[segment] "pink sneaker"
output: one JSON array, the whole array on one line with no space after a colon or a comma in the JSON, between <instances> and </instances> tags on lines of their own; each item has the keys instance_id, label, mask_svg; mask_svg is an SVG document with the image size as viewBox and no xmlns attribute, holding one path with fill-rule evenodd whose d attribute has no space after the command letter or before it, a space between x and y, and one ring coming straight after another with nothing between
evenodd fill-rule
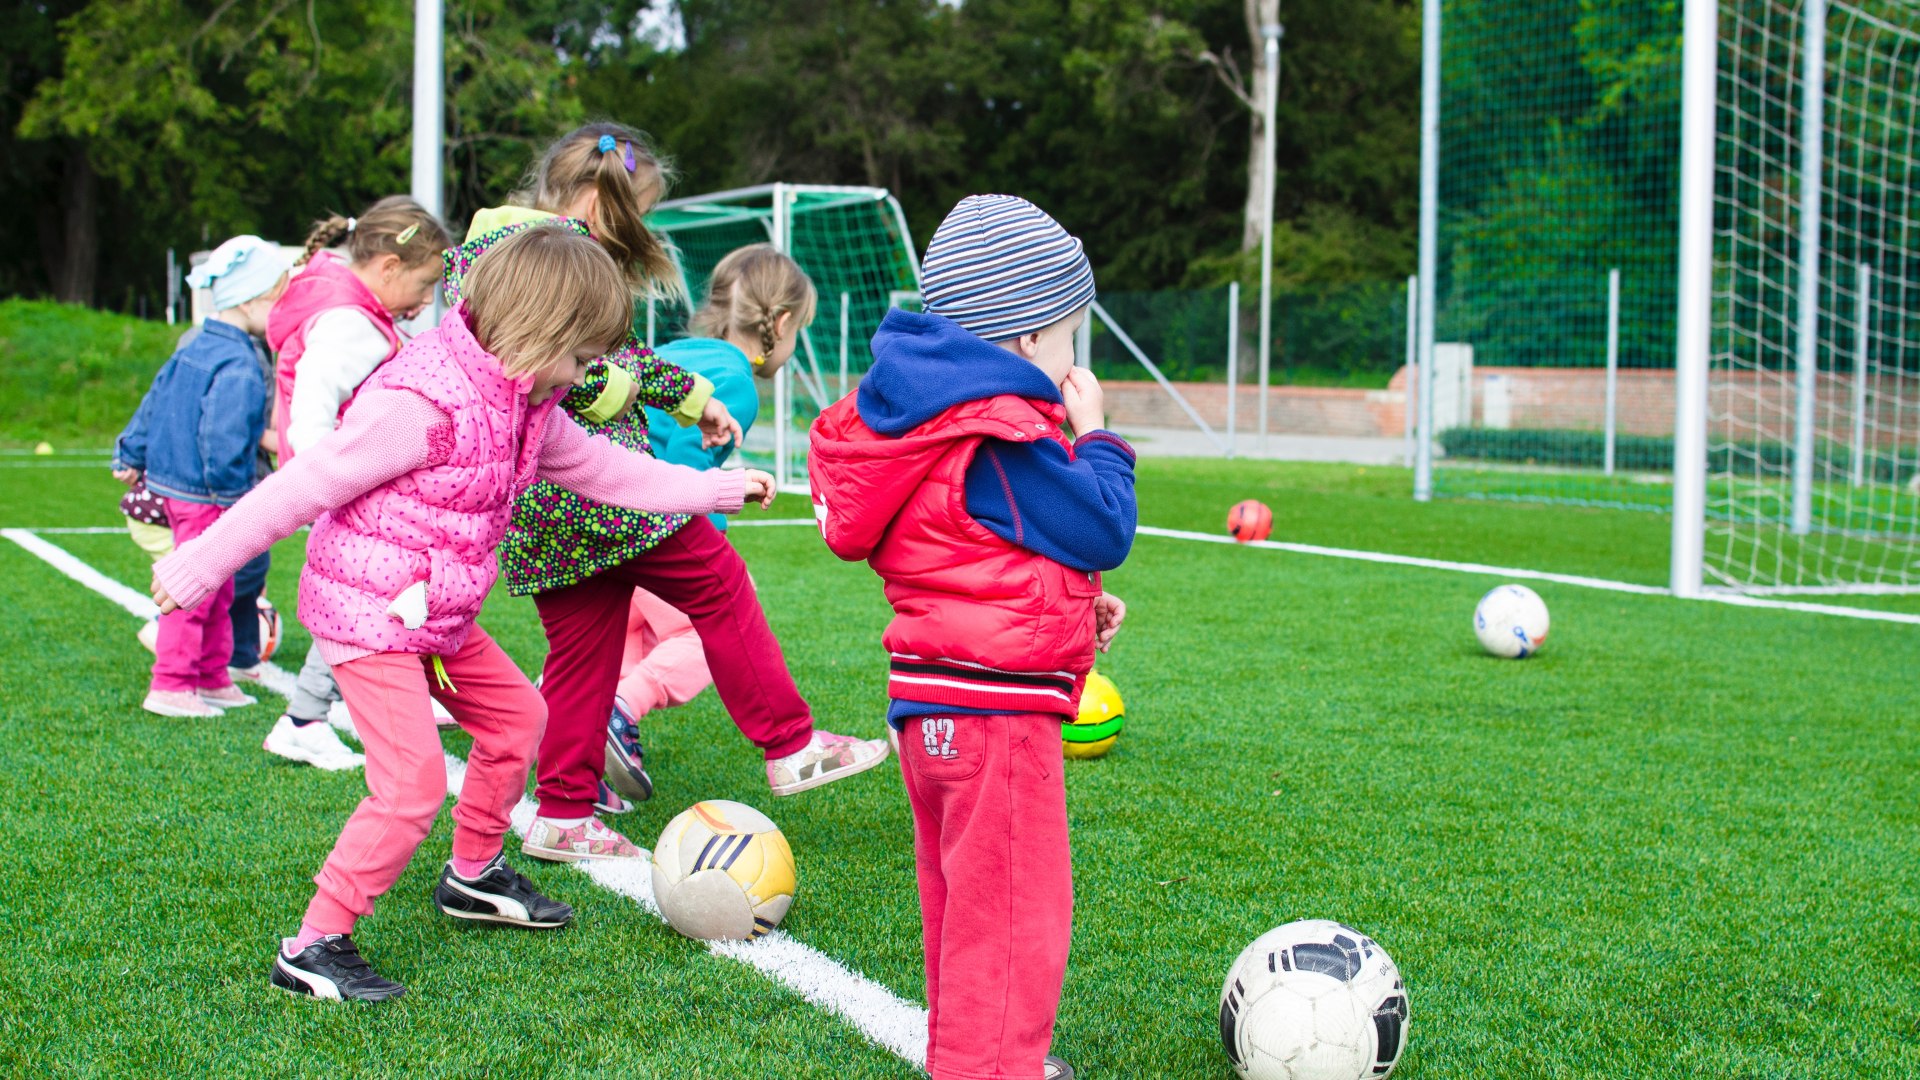
<instances>
[{"instance_id":1,"label":"pink sneaker","mask_svg":"<svg viewBox=\"0 0 1920 1080\"><path fill-rule=\"evenodd\" d=\"M862 740L815 729L808 745L792 754L766 762L768 780L774 796L786 796L826 784L874 767L888 756L888 743L885 739Z\"/></svg>"},{"instance_id":2,"label":"pink sneaker","mask_svg":"<svg viewBox=\"0 0 1920 1080\"><path fill-rule=\"evenodd\" d=\"M567 826L548 818L536 817L523 842L522 852L530 857L550 862L569 862L643 858L645 853L620 833L608 827L596 817L588 817L580 824Z\"/></svg>"},{"instance_id":3,"label":"pink sneaker","mask_svg":"<svg viewBox=\"0 0 1920 1080\"><path fill-rule=\"evenodd\" d=\"M249 706L257 703L257 699L240 690L235 686L229 685L218 689L202 689L198 691L198 697L207 704L221 710Z\"/></svg>"},{"instance_id":4,"label":"pink sneaker","mask_svg":"<svg viewBox=\"0 0 1920 1080\"><path fill-rule=\"evenodd\" d=\"M150 690L142 704L143 710L162 716L182 718L212 718L224 715L222 710L202 700L199 695L191 691L166 691Z\"/></svg>"}]
</instances>

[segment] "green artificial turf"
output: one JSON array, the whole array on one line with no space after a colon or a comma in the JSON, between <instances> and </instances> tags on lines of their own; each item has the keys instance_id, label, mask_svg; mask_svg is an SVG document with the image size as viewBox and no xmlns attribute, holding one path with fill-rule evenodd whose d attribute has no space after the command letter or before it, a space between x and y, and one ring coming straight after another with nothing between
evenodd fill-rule
<instances>
[{"instance_id":1,"label":"green artificial turf","mask_svg":"<svg viewBox=\"0 0 1920 1080\"><path fill-rule=\"evenodd\" d=\"M1518 664L1480 654L1468 618L1490 577L1143 536L1108 586L1130 603L1128 624L1102 666L1124 693L1131 723L1107 759L1068 764L1077 894L1075 942L1055 1046L1091 1078L1229 1077L1216 1030L1219 982L1236 952L1261 931L1292 918L1333 917L1364 929L1393 953L1411 988L1412 1038L1397 1077L1909 1076L1920 1049L1920 929L1913 676L1920 628L1539 584L1555 623L1545 651ZM357 935L372 958L414 992L385 1008L330 1007L280 996L263 978L273 939L296 924L313 872L360 792L359 778L286 765L259 752L273 702L211 722L159 720L137 710L146 674L130 616L0 541L0 747L8 764L0 986L0 1023L0 1073L408 1072L693 1077L910 1077L912 1069L746 966L713 956L579 873L517 860L541 886L580 908L575 926L546 936L454 926L426 903L449 833L444 819L396 889ZM644 845L690 801L732 797L766 809L786 830L800 865L792 935L917 1002L921 968L906 803L890 767L791 799L768 799L757 757L709 695L644 721L657 798L615 823ZM1646 515L1500 503L1411 503L1402 470L1147 460L1139 471L1143 522L1217 533L1227 505L1250 496L1274 506L1277 538L1657 583L1665 576L1665 520ZM801 688L828 729L878 735L884 694L883 599L869 570L835 561L804 526L736 531ZM112 482L89 470L0 470L0 525L114 525ZM47 537L120 581L144 585L146 558L118 534ZM495 596L482 620L525 667L544 653L531 603ZM280 548L269 592L291 609L299 538ZM297 660L306 638L291 628L283 660Z\"/></svg>"}]
</instances>

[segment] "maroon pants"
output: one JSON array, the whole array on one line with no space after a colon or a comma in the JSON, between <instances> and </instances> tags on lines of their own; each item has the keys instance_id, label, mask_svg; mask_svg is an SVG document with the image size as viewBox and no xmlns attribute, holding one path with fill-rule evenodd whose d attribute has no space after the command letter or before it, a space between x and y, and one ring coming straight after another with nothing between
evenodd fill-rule
<instances>
[{"instance_id":1,"label":"maroon pants","mask_svg":"<svg viewBox=\"0 0 1920 1080\"><path fill-rule=\"evenodd\" d=\"M575 818L590 814L603 764L608 722L621 669L633 589L644 588L687 616L699 635L716 690L739 730L771 759L796 752L810 741L814 726L808 706L797 690L738 553L707 519L696 517L648 552L569 587L534 596L549 643L541 690L548 707L549 721L538 751L537 793L542 817Z\"/></svg>"},{"instance_id":2,"label":"maroon pants","mask_svg":"<svg viewBox=\"0 0 1920 1080\"><path fill-rule=\"evenodd\" d=\"M933 1080L1039 1079L1052 1037L1070 944L1073 896L1059 716L1044 714L930 716L908 718L899 739L900 761L914 819L916 868L922 915L929 1022L927 1068Z\"/></svg>"}]
</instances>

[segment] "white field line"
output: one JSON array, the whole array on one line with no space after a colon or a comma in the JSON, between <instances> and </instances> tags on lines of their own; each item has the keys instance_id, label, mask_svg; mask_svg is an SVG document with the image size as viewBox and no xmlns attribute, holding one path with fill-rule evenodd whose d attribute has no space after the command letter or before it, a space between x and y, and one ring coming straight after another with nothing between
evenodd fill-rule
<instances>
[{"instance_id":1,"label":"white field line","mask_svg":"<svg viewBox=\"0 0 1920 1080\"><path fill-rule=\"evenodd\" d=\"M1261 548L1325 557L1499 577L1516 580L1537 580L1579 587L1641 595L1671 597L1671 591L1664 587L1543 571L1279 541L1253 541L1242 544L1229 536L1138 525L1138 534L1187 541ZM1920 614L1882 611L1836 605L1774 599L1751 594L1708 591L1696 599L1735 606L1787 611L1920 626ZM110 527L4 529L0 535L43 533L116 533L122 530ZM799 518L784 519L732 520L729 527L818 526L814 520Z\"/></svg>"},{"instance_id":2,"label":"white field line","mask_svg":"<svg viewBox=\"0 0 1920 1080\"><path fill-rule=\"evenodd\" d=\"M1243 544L1228 536L1138 525L1138 534L1197 542L1255 547L1325 557L1499 577L1504 579L1544 581L1578 587L1642 595L1672 597L1671 591L1663 587L1525 569L1278 541L1251 541ZM1790 611L1876 621L1920 625L1920 614L1889 612L1834 605L1777 600L1741 594L1706 592L1697 599L1736 606Z\"/></svg>"},{"instance_id":3,"label":"white field line","mask_svg":"<svg viewBox=\"0 0 1920 1080\"><path fill-rule=\"evenodd\" d=\"M927 1010L902 999L883 986L778 930L752 942L705 942L711 953L747 964L809 1002L843 1019L879 1046L917 1067L923 1067L927 1030ZM18 529L4 529L0 533L46 561L62 573L143 619L157 614L151 600L109 578L53 544ZM649 859L573 863L574 868L602 887L633 900L654 917L662 917L653 896ZM260 684L283 697L292 695L297 677L272 663L264 663ZM532 800L523 796L512 811L512 831L524 838L538 809ZM449 753L446 757L449 793L457 797L466 771L465 761ZM330 719L337 727L346 722L344 711L338 708Z\"/></svg>"},{"instance_id":4,"label":"white field line","mask_svg":"<svg viewBox=\"0 0 1920 1080\"><path fill-rule=\"evenodd\" d=\"M44 535L99 535L128 533L126 525L119 526L57 527L33 527L19 530Z\"/></svg>"}]
</instances>

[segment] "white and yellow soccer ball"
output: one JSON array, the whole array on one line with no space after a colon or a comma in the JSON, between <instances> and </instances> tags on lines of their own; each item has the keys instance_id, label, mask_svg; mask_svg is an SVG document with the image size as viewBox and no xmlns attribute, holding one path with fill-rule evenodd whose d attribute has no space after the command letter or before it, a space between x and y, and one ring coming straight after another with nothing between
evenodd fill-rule
<instances>
[{"instance_id":1,"label":"white and yellow soccer ball","mask_svg":"<svg viewBox=\"0 0 1920 1080\"><path fill-rule=\"evenodd\" d=\"M1534 590L1519 584L1502 584L1485 594L1474 611L1474 630L1481 644L1491 655L1522 660L1540 650L1551 626L1547 606Z\"/></svg>"},{"instance_id":2,"label":"white and yellow soccer ball","mask_svg":"<svg viewBox=\"0 0 1920 1080\"><path fill-rule=\"evenodd\" d=\"M1408 997L1397 967L1379 945L1354 929L1330 920L1302 920L1278 927L1257 938L1232 964L1223 987L1220 1010L1220 1036L1237 1075L1245 1080L1383 1080L1392 1072L1404 1048L1408 1027Z\"/></svg>"},{"instance_id":3,"label":"white and yellow soccer ball","mask_svg":"<svg viewBox=\"0 0 1920 1080\"><path fill-rule=\"evenodd\" d=\"M713 800L697 803L669 821L651 852L651 875L655 899L664 917L681 935L704 940L744 940L757 938L777 927L791 906L796 888L796 871L791 849L778 827L760 811L735 801Z\"/></svg>"}]
</instances>

